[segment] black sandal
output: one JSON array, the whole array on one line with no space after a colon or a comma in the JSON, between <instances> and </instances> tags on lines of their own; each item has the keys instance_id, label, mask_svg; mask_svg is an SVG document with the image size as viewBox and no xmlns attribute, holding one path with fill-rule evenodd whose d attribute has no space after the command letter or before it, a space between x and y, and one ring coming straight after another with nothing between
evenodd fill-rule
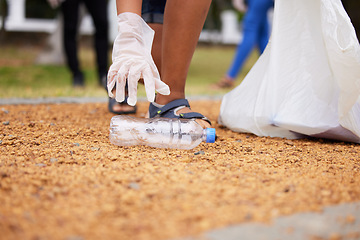
<instances>
[{"instance_id":1,"label":"black sandal","mask_svg":"<svg viewBox=\"0 0 360 240\"><path fill-rule=\"evenodd\" d=\"M149 111L149 117L151 118L158 117L173 118L194 119L199 119L203 120L207 122L211 125L211 121L203 115L199 113L195 112L184 113L178 114L176 113L181 109L186 107L190 108L190 106L187 99L177 99L167 104L160 108L157 107L151 103L150 102Z\"/></svg>"},{"instance_id":2,"label":"black sandal","mask_svg":"<svg viewBox=\"0 0 360 240\"><path fill-rule=\"evenodd\" d=\"M125 97L125 100L122 102L118 102L114 99L109 97L108 106L108 110L112 113L120 115L123 114L132 114L136 113L137 109L137 105L133 106L130 107L133 107L133 110L125 111L114 111L113 108L116 104L127 106L129 106L131 105L128 105L127 100L128 97Z\"/></svg>"}]
</instances>

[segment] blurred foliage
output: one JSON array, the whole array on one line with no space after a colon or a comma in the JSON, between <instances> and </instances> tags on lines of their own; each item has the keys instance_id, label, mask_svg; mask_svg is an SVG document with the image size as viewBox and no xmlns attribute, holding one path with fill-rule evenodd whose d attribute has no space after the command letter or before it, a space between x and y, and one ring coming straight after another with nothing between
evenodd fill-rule
<instances>
[{"instance_id":1,"label":"blurred foliage","mask_svg":"<svg viewBox=\"0 0 360 240\"><path fill-rule=\"evenodd\" d=\"M212 0L212 4L211 4L207 18L204 25L204 28L208 30L220 30L221 28L221 12L227 10L232 10L236 11L238 16L238 20L241 21L244 15L245 14L235 10L232 4L232 0Z\"/></svg>"},{"instance_id":2,"label":"blurred foliage","mask_svg":"<svg viewBox=\"0 0 360 240\"><path fill-rule=\"evenodd\" d=\"M57 10L52 9L46 0L26 0L26 10L25 14L27 18L38 18L42 19L42 18L46 19L50 19L55 18L57 14Z\"/></svg>"},{"instance_id":3,"label":"blurred foliage","mask_svg":"<svg viewBox=\"0 0 360 240\"><path fill-rule=\"evenodd\" d=\"M35 60L43 49L39 46L22 46L18 44L15 44L2 47L0 57L0 98L22 97L29 98L65 96L83 96L106 97L106 92L98 83L94 53L92 47L80 47L80 61L85 75L86 83L85 88L73 88L71 84L71 74L65 65L58 66L50 65L38 65L34 64ZM225 73L232 59L235 50L235 46L203 46L199 45L195 52L189 71L186 87L186 92L188 96L197 96L204 95L208 96L221 95L229 90L218 90L210 88L210 85L218 81ZM254 51L247 62L237 80L238 85L248 72L258 57L258 53ZM145 97L145 88L140 84L138 91L138 97Z\"/></svg>"},{"instance_id":4,"label":"blurred foliage","mask_svg":"<svg viewBox=\"0 0 360 240\"><path fill-rule=\"evenodd\" d=\"M5 30L5 18L7 10L7 5L6 0L0 0L0 18L2 23L0 27L0 42L2 42L4 38Z\"/></svg>"},{"instance_id":5,"label":"blurred foliage","mask_svg":"<svg viewBox=\"0 0 360 240\"><path fill-rule=\"evenodd\" d=\"M359 15L360 9L360 1L358 0L342 0L343 5L349 16L353 24L357 34L358 39L360 39L360 13Z\"/></svg>"},{"instance_id":6,"label":"blurred foliage","mask_svg":"<svg viewBox=\"0 0 360 240\"><path fill-rule=\"evenodd\" d=\"M204 28L211 30L218 30L221 28L221 24L220 13L225 10L232 9L234 9L232 7L231 0L213 0L211 4L207 18L205 22Z\"/></svg>"},{"instance_id":7,"label":"blurred foliage","mask_svg":"<svg viewBox=\"0 0 360 240\"><path fill-rule=\"evenodd\" d=\"M57 14L58 10L56 9L52 9L46 0L26 0L25 11L25 15L28 19L29 18L50 19L55 18ZM0 12L1 16L6 16L7 14L8 4L6 0L0 0Z\"/></svg>"},{"instance_id":8,"label":"blurred foliage","mask_svg":"<svg viewBox=\"0 0 360 240\"><path fill-rule=\"evenodd\" d=\"M0 0L0 12L2 15L5 11L6 14L7 8L7 4L6 0Z\"/></svg>"},{"instance_id":9,"label":"blurred foliage","mask_svg":"<svg viewBox=\"0 0 360 240\"><path fill-rule=\"evenodd\" d=\"M55 18L59 10L57 9L52 9L46 0L26 0L25 15L27 18L31 18L50 19ZM221 30L221 23L220 14L222 11L231 9L234 10L231 0L212 0L212 3L210 7L208 16L205 23L204 28L214 30ZM0 14L3 16L7 14L7 0L0 0ZM239 12L239 19L242 19L242 14Z\"/></svg>"}]
</instances>

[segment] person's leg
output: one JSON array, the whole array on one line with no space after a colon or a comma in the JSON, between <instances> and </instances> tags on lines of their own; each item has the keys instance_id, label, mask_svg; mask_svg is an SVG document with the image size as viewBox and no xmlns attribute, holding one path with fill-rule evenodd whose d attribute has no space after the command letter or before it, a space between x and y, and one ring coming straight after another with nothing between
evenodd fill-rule
<instances>
[{"instance_id":1,"label":"person's leg","mask_svg":"<svg viewBox=\"0 0 360 240\"><path fill-rule=\"evenodd\" d=\"M227 73L227 76L235 80L243 65L250 53L253 49L256 44L258 37L259 30L261 26L261 12L259 12L259 3L263 0L249 0L248 3L248 11L245 16L243 24L244 28L243 34L243 38L242 42L238 46L232 63Z\"/></svg>"},{"instance_id":2,"label":"person's leg","mask_svg":"<svg viewBox=\"0 0 360 240\"><path fill-rule=\"evenodd\" d=\"M120 14L126 12L130 12L138 14L140 17L141 13L141 10L142 0L116 0L117 14Z\"/></svg>"},{"instance_id":3,"label":"person's leg","mask_svg":"<svg viewBox=\"0 0 360 240\"><path fill-rule=\"evenodd\" d=\"M264 10L260 11L265 15L262 18L261 22L261 26L259 30L258 41L258 45L260 53L262 54L266 47L268 43L270 35L270 25L268 19L268 15L267 15L269 11L273 6L273 0L263 0L262 8L263 6Z\"/></svg>"},{"instance_id":4,"label":"person's leg","mask_svg":"<svg viewBox=\"0 0 360 240\"><path fill-rule=\"evenodd\" d=\"M109 49L108 30L108 26L107 1L101 0L83 0L93 20L95 28L95 40L96 60L98 69L99 82L102 86L106 86L106 81L108 66L108 53Z\"/></svg>"},{"instance_id":5,"label":"person's leg","mask_svg":"<svg viewBox=\"0 0 360 240\"><path fill-rule=\"evenodd\" d=\"M234 82L242 68L249 55L256 45L259 39L259 35L263 26L263 21L266 16L268 7L267 8L264 4L272 0L248 0L248 10L244 17L243 26L243 38L242 42L238 45L232 62L224 78L219 81L214 87L221 88L228 88L234 86Z\"/></svg>"},{"instance_id":6,"label":"person's leg","mask_svg":"<svg viewBox=\"0 0 360 240\"><path fill-rule=\"evenodd\" d=\"M164 13L166 2L166 0L143 0L142 5L142 17L155 32L152 49L152 56L161 76L161 67L162 49L163 27Z\"/></svg>"},{"instance_id":7,"label":"person's leg","mask_svg":"<svg viewBox=\"0 0 360 240\"><path fill-rule=\"evenodd\" d=\"M266 47L268 43L270 33L270 29L268 20L266 19L264 19L261 25L263 25L262 26L259 32L258 39L258 43L259 53L262 54Z\"/></svg>"},{"instance_id":8,"label":"person's leg","mask_svg":"<svg viewBox=\"0 0 360 240\"><path fill-rule=\"evenodd\" d=\"M63 2L61 6L63 17L64 24L63 25L63 38L64 48L68 66L72 72L73 78L73 83L76 87L78 85L82 86L84 84L83 75L79 67L78 55L77 50L77 33L78 27L79 5L80 4L79 0L68 0Z\"/></svg>"},{"instance_id":9,"label":"person's leg","mask_svg":"<svg viewBox=\"0 0 360 240\"><path fill-rule=\"evenodd\" d=\"M191 60L197 44L199 36L207 14L211 1L209 0L199 0L195 1L191 0L168 0L165 9L162 45L162 61L161 76L163 81L169 85L171 91L170 95L157 95L156 102L160 104L165 104L173 100L178 99L185 98L185 84Z\"/></svg>"},{"instance_id":10,"label":"person's leg","mask_svg":"<svg viewBox=\"0 0 360 240\"><path fill-rule=\"evenodd\" d=\"M197 41L211 1L200 1L193 4L189 1L161 0L144 0L142 16L147 23L152 27L155 32L152 53L153 58L159 70L162 80L170 85L171 93L168 97L158 94L156 98L156 103L151 103L149 109L149 116L153 118L152 114L169 107L168 102L175 108L180 104L183 108L175 113L178 114L190 113L189 117L193 117L202 118L202 115L191 111L189 107L183 107L188 105L185 99L185 85L187 74L191 59L197 43ZM211 125L205 120L197 120L204 127L208 127ZM168 16L163 17L165 3ZM202 13L197 16L193 16L198 12ZM168 116L166 112L166 117L171 117L171 112ZM188 21L182 22L185 18Z\"/></svg>"},{"instance_id":11,"label":"person's leg","mask_svg":"<svg viewBox=\"0 0 360 240\"><path fill-rule=\"evenodd\" d=\"M155 34L152 49L152 56L155 63L161 76L162 62L162 44L163 28L163 24L155 23L149 23L149 25L155 32Z\"/></svg>"},{"instance_id":12,"label":"person's leg","mask_svg":"<svg viewBox=\"0 0 360 240\"><path fill-rule=\"evenodd\" d=\"M155 101L157 104L164 105L174 100L185 98L185 86L190 63L198 41L209 8L212 0L199 0L195 1L191 0L167 0L164 16L164 22L162 35L161 72L162 81L169 85L171 91L170 95L164 95L158 94ZM191 112L190 108L184 108L177 112L182 113ZM201 121L204 127L208 127L210 125L204 121Z\"/></svg>"},{"instance_id":13,"label":"person's leg","mask_svg":"<svg viewBox=\"0 0 360 240\"><path fill-rule=\"evenodd\" d=\"M108 61L109 41L108 30L108 26L107 1L101 0L83 0L93 20L95 28L95 41L96 61L98 69L98 74L99 84L103 86L107 91L107 81ZM108 107L109 111L116 114L128 114L136 112L136 107L128 105L126 101L119 103L114 99L109 98Z\"/></svg>"}]
</instances>

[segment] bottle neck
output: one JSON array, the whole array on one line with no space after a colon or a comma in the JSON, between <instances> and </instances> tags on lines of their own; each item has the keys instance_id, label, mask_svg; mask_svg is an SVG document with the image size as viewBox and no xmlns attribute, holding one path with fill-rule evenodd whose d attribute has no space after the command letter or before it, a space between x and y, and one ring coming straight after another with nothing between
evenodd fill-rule
<instances>
[{"instance_id":1,"label":"bottle neck","mask_svg":"<svg viewBox=\"0 0 360 240\"><path fill-rule=\"evenodd\" d=\"M204 128L202 134L202 140L203 142L207 142L207 132L206 128Z\"/></svg>"},{"instance_id":2,"label":"bottle neck","mask_svg":"<svg viewBox=\"0 0 360 240\"><path fill-rule=\"evenodd\" d=\"M214 143L216 139L216 132L215 128L205 128L207 129L203 129L203 131L202 140L208 143Z\"/></svg>"}]
</instances>

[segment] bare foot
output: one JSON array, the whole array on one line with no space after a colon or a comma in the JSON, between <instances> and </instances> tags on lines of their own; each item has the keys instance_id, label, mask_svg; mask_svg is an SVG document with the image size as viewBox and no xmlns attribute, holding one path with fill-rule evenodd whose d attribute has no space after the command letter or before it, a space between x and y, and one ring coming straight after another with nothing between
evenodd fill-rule
<instances>
[{"instance_id":1,"label":"bare foot","mask_svg":"<svg viewBox=\"0 0 360 240\"><path fill-rule=\"evenodd\" d=\"M127 112L134 111L134 106L131 106L125 103L117 103L112 106L112 110L116 112Z\"/></svg>"},{"instance_id":2,"label":"bare foot","mask_svg":"<svg viewBox=\"0 0 360 240\"><path fill-rule=\"evenodd\" d=\"M224 76L220 81L212 85L211 88L216 89L229 89L234 87L235 86L234 81L235 80L227 76Z\"/></svg>"},{"instance_id":3,"label":"bare foot","mask_svg":"<svg viewBox=\"0 0 360 240\"><path fill-rule=\"evenodd\" d=\"M131 106L126 103L127 102L117 103L115 99L109 98L108 107L109 111L115 114L131 114L136 113L137 107L135 106Z\"/></svg>"}]
</instances>

